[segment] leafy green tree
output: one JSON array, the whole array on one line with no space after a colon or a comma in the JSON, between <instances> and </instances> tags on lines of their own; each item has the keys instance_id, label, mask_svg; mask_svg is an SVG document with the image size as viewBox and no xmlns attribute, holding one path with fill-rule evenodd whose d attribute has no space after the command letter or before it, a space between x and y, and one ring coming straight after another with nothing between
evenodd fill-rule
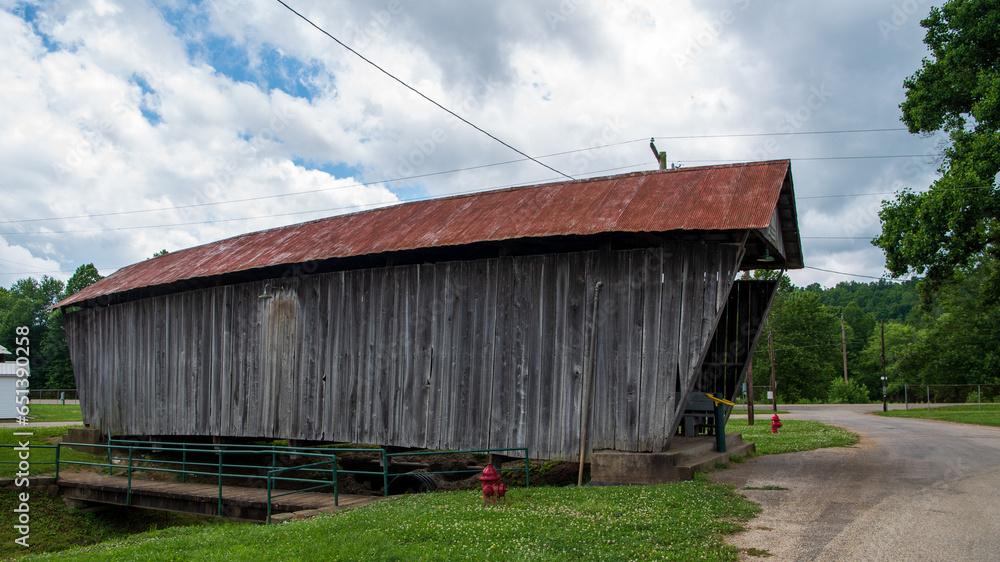
<instances>
[{"instance_id":1,"label":"leafy green tree","mask_svg":"<svg viewBox=\"0 0 1000 562\"><path fill-rule=\"evenodd\" d=\"M943 313L918 335L919 348L915 350L914 359L908 366L918 377L919 382L925 384L973 384L992 383L1000 379L1000 352L997 348L997 343L1000 339L1000 313L995 306L984 306L985 274L981 272L973 272L958 279L943 290L941 297ZM964 400L965 394L957 389L941 390L937 399L946 400Z\"/></svg>"},{"instance_id":2,"label":"leafy green tree","mask_svg":"<svg viewBox=\"0 0 1000 562\"><path fill-rule=\"evenodd\" d=\"M914 385L918 382L915 374L901 367L901 362L908 359L915 349L913 345L917 342L917 329L912 326L897 322L893 322L884 324L885 336L885 367L888 380L888 394L898 399L902 398L904 384ZM877 329L870 336L866 345L860 355L858 367L862 377L866 382L870 380L876 381L876 395L881 395L882 349L881 330Z\"/></svg>"},{"instance_id":3,"label":"leafy green tree","mask_svg":"<svg viewBox=\"0 0 1000 562\"><path fill-rule=\"evenodd\" d=\"M910 280L900 283L881 280L870 283L850 282L841 282L834 287L823 291L821 295L821 301L825 306L845 308L853 301L863 312L872 314L876 321L898 320L903 321L920 302L916 280Z\"/></svg>"},{"instance_id":4,"label":"leafy green tree","mask_svg":"<svg viewBox=\"0 0 1000 562\"><path fill-rule=\"evenodd\" d=\"M58 301L59 295L63 289L63 283L57 279L45 275L40 281L33 278L27 278L16 281L9 290L0 295L0 344L13 352L16 348L14 342L16 328L22 326L29 327L29 357L31 361L31 385L37 387L45 387L47 374L46 358L39 353L41 343L44 339L48 330L48 314L45 309Z\"/></svg>"},{"instance_id":5,"label":"leafy green tree","mask_svg":"<svg viewBox=\"0 0 1000 562\"><path fill-rule=\"evenodd\" d=\"M0 288L0 344L13 352L15 329L20 326L29 326L29 357L31 361L31 387L36 388L75 388L61 311L47 311L53 304L101 278L93 264L80 266L65 285L59 280L46 276L39 280L28 278L17 280L9 290Z\"/></svg>"},{"instance_id":6,"label":"leafy green tree","mask_svg":"<svg viewBox=\"0 0 1000 562\"><path fill-rule=\"evenodd\" d=\"M68 389L75 388L75 381L65 331L63 315L62 311L57 309L50 312L48 317L47 330L40 346L40 355L44 358L46 366L46 387ZM73 276L67 281L65 290L59 297L60 301L103 278L93 264L86 264L78 267Z\"/></svg>"},{"instance_id":7,"label":"leafy green tree","mask_svg":"<svg viewBox=\"0 0 1000 562\"><path fill-rule=\"evenodd\" d=\"M1000 3L996 0L949 0L940 7L931 8L929 16L920 23L927 31L924 41L931 48L931 57L925 58L920 69L904 81L906 99L901 105L903 121L912 133L948 132L950 139L940 171L942 175L925 194L904 189L894 201L884 201L881 212L882 234L872 242L885 251L888 269L896 276L912 272L927 275L921 286L927 298L958 273L985 265L987 275L984 295L990 303L1000 302L1000 192L996 179L1000 171L1000 59Z\"/></svg>"},{"instance_id":8,"label":"leafy green tree","mask_svg":"<svg viewBox=\"0 0 1000 562\"><path fill-rule=\"evenodd\" d=\"M64 299L78 292L84 288L102 279L103 279L94 265L90 263L78 267L73 275L66 283L65 291L60 295L60 299Z\"/></svg>"},{"instance_id":9,"label":"leafy green tree","mask_svg":"<svg viewBox=\"0 0 1000 562\"><path fill-rule=\"evenodd\" d=\"M836 404L865 404L870 402L870 393L868 388L859 381L851 379L845 382L842 378L836 378L831 381L827 398L827 403Z\"/></svg>"},{"instance_id":10,"label":"leafy green tree","mask_svg":"<svg viewBox=\"0 0 1000 562\"><path fill-rule=\"evenodd\" d=\"M783 402L797 402L801 400L822 400L827 397L830 381L838 374L837 365L842 366L840 319L820 303L820 294L814 291L798 289L789 285L780 288L764 328L765 332L754 358L754 372L761 382L767 379L765 373L771 372L766 335L768 331L773 332L775 352L775 369L779 399Z\"/></svg>"}]
</instances>

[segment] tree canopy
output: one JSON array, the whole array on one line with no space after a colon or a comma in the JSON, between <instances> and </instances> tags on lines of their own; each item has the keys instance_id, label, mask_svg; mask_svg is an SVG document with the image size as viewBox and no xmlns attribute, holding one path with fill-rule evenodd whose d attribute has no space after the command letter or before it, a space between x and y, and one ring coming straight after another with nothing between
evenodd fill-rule
<instances>
[{"instance_id":1,"label":"tree canopy","mask_svg":"<svg viewBox=\"0 0 1000 562\"><path fill-rule=\"evenodd\" d=\"M46 309L64 298L102 278L93 264L86 264L79 267L65 285L59 280L45 275L40 281L33 278L20 279L8 289L0 289L0 344L11 350L15 349L14 345L15 329L20 326L27 326L29 331L31 370L31 387L36 388L75 388L75 383L65 333L61 310L50 311Z\"/></svg>"},{"instance_id":2,"label":"tree canopy","mask_svg":"<svg viewBox=\"0 0 1000 562\"><path fill-rule=\"evenodd\" d=\"M884 202L881 210L882 234L872 242L885 251L888 270L897 276L912 272L926 275L921 287L927 297L938 291L944 282L953 281L957 275L975 268L985 273L984 297L991 303L1000 302L1000 197L997 181L1000 163L1000 0L949 0L940 7L933 7L921 24L927 31L924 41L931 50L931 56L924 59L921 68L903 82L907 97L901 105L902 119L912 134L927 134L939 131L947 132L951 142L944 152L939 178L927 192L917 193L908 189L897 194L896 200Z\"/></svg>"}]
</instances>

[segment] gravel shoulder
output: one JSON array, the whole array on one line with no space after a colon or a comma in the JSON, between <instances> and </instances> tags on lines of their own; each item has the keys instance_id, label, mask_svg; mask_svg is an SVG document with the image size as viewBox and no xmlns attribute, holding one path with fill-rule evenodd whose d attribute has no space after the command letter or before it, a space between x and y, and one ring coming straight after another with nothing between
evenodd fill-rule
<instances>
[{"instance_id":1,"label":"gravel shoulder","mask_svg":"<svg viewBox=\"0 0 1000 562\"><path fill-rule=\"evenodd\" d=\"M740 549L761 549L771 554L770 560L1000 560L1000 482L1000 428L912 419L886 418L869 414L878 406L838 405L782 406L791 412L782 418L813 420L840 426L862 435L857 446L759 457L729 469L713 472L713 481L732 484L764 508L762 514L748 523L748 530L727 539ZM780 490L745 490L770 486L785 488Z\"/></svg>"}]
</instances>

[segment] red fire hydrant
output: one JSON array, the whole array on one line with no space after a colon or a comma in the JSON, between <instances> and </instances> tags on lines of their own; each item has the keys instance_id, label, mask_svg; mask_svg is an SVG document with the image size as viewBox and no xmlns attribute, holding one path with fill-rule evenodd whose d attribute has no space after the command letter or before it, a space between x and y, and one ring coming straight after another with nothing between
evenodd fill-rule
<instances>
[{"instance_id":1,"label":"red fire hydrant","mask_svg":"<svg viewBox=\"0 0 1000 562\"><path fill-rule=\"evenodd\" d=\"M772 419L771 429L771 433L776 434L779 432L779 428L783 425L780 420L779 416L776 414L774 414L771 419Z\"/></svg>"},{"instance_id":2,"label":"red fire hydrant","mask_svg":"<svg viewBox=\"0 0 1000 562\"><path fill-rule=\"evenodd\" d=\"M504 497L507 490L506 486L500 481L500 477L496 470L493 466L488 465L483 471L479 479L481 481L483 490L483 498L485 503L490 504L496 503L498 499Z\"/></svg>"}]
</instances>

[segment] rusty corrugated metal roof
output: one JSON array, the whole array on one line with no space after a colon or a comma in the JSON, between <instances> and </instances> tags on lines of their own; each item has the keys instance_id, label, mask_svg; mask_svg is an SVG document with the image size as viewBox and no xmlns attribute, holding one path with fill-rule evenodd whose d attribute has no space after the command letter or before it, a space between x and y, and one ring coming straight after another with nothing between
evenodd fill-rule
<instances>
[{"instance_id":1,"label":"rusty corrugated metal roof","mask_svg":"<svg viewBox=\"0 0 1000 562\"><path fill-rule=\"evenodd\" d=\"M512 188L396 205L251 233L179 251L128 266L58 303L60 307L115 293L279 265L418 249L457 246L480 242L616 232L651 232L761 229L768 227L790 167L789 160L773 161L646 172Z\"/></svg>"}]
</instances>

